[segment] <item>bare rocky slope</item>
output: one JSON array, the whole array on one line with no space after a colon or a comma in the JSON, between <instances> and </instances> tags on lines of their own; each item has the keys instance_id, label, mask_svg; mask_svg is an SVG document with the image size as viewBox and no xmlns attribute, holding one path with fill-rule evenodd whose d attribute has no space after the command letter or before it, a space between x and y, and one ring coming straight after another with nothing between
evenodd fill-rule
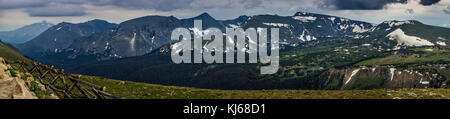
<instances>
[{"instance_id":1,"label":"bare rocky slope","mask_svg":"<svg viewBox=\"0 0 450 119\"><path fill-rule=\"evenodd\" d=\"M324 73L320 78L324 80L322 89L366 89L387 88L391 89L402 88L447 88L447 84L449 79L437 72L433 70L415 69L410 69L402 67L390 66L381 66L371 67L361 66L359 67L352 67L340 69L331 69ZM435 67L439 69L448 69L450 65L446 64L433 64L435 65L430 65L416 66L419 67Z\"/></svg>"},{"instance_id":2,"label":"bare rocky slope","mask_svg":"<svg viewBox=\"0 0 450 119\"><path fill-rule=\"evenodd\" d=\"M19 77L14 73L11 73L12 69L11 66L6 64L4 59L0 57L0 99L37 99L37 98L33 92L29 90L27 86L26 87L26 82Z\"/></svg>"}]
</instances>

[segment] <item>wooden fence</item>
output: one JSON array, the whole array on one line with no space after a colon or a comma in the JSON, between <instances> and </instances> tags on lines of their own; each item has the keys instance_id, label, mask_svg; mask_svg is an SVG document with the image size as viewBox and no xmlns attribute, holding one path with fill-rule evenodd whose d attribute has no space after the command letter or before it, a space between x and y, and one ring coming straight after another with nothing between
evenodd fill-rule
<instances>
[{"instance_id":1,"label":"wooden fence","mask_svg":"<svg viewBox=\"0 0 450 119\"><path fill-rule=\"evenodd\" d=\"M20 69L25 73L25 72L29 73L39 80L44 86L52 91L57 94L60 98L69 99L78 99L76 98L83 99L120 99L120 97L115 96L106 92L105 93L106 87L102 87L88 82L81 79L81 75L74 75L66 73L62 70L56 69L52 66L51 67L38 63L28 64L22 61L12 63L14 64L18 64Z\"/></svg>"}]
</instances>

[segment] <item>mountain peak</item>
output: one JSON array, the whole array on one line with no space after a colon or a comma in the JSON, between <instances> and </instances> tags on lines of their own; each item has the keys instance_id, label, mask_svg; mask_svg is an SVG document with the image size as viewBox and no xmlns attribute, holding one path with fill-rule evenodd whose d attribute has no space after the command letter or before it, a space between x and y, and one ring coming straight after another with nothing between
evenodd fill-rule
<instances>
[{"instance_id":1,"label":"mountain peak","mask_svg":"<svg viewBox=\"0 0 450 119\"><path fill-rule=\"evenodd\" d=\"M208 13L205 12L196 17L193 18L195 19L215 19L213 17L208 14Z\"/></svg>"},{"instance_id":2,"label":"mountain peak","mask_svg":"<svg viewBox=\"0 0 450 119\"><path fill-rule=\"evenodd\" d=\"M249 18L249 16L243 15L241 16L240 16L236 19L245 19L245 20Z\"/></svg>"},{"instance_id":3,"label":"mountain peak","mask_svg":"<svg viewBox=\"0 0 450 119\"><path fill-rule=\"evenodd\" d=\"M304 12L298 12L293 15L295 16L302 16L311 14L312 13Z\"/></svg>"},{"instance_id":4,"label":"mountain peak","mask_svg":"<svg viewBox=\"0 0 450 119\"><path fill-rule=\"evenodd\" d=\"M44 20L38 23L45 24L49 24L49 22L48 22Z\"/></svg>"},{"instance_id":5,"label":"mountain peak","mask_svg":"<svg viewBox=\"0 0 450 119\"><path fill-rule=\"evenodd\" d=\"M109 21L98 19L92 19L94 20L85 21L87 22L77 23L73 23L62 21L64 22L59 23L56 25L55 26L70 25L76 25L91 24L112 24L116 25L116 24L108 22Z\"/></svg>"},{"instance_id":6,"label":"mountain peak","mask_svg":"<svg viewBox=\"0 0 450 119\"><path fill-rule=\"evenodd\" d=\"M73 23L63 21L63 22L57 24L56 26L62 25L73 24Z\"/></svg>"},{"instance_id":7,"label":"mountain peak","mask_svg":"<svg viewBox=\"0 0 450 119\"><path fill-rule=\"evenodd\" d=\"M98 19L95 19L91 20L84 23L109 23L109 22L104 20Z\"/></svg>"},{"instance_id":8,"label":"mountain peak","mask_svg":"<svg viewBox=\"0 0 450 119\"><path fill-rule=\"evenodd\" d=\"M5 42L13 44L18 44L26 42L32 39L40 34L49 28L53 26L54 26L54 24L44 21L36 23L35 23L28 25L26 25L15 30L2 33L0 33L0 36Z\"/></svg>"},{"instance_id":9,"label":"mountain peak","mask_svg":"<svg viewBox=\"0 0 450 119\"><path fill-rule=\"evenodd\" d=\"M206 12L203 13L198 16L211 16Z\"/></svg>"},{"instance_id":10,"label":"mountain peak","mask_svg":"<svg viewBox=\"0 0 450 119\"><path fill-rule=\"evenodd\" d=\"M29 25L26 26L30 26L37 25L43 26L47 26L50 27L54 25L54 24L48 22L44 20L45 21L43 21Z\"/></svg>"}]
</instances>

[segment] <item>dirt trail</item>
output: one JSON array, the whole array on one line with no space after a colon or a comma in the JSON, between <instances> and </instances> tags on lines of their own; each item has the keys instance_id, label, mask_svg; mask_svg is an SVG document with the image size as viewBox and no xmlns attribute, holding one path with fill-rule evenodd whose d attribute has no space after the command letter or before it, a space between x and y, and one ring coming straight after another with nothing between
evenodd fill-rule
<instances>
[{"instance_id":1,"label":"dirt trail","mask_svg":"<svg viewBox=\"0 0 450 119\"><path fill-rule=\"evenodd\" d=\"M28 89L26 85L24 80L20 79L19 77L12 76L10 71L11 67L7 64L5 63L4 59L0 57L0 99L37 99L37 98L33 92Z\"/></svg>"}]
</instances>

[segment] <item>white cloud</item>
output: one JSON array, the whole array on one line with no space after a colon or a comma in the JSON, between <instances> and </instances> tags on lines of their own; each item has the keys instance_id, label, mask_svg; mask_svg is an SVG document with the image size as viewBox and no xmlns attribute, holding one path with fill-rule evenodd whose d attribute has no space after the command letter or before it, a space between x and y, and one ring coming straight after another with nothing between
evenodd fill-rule
<instances>
[{"instance_id":1,"label":"white cloud","mask_svg":"<svg viewBox=\"0 0 450 119\"><path fill-rule=\"evenodd\" d=\"M43 6L49 1L47 0L30 0L32 1L28 0L0 0L0 9L12 9L19 8L32 7Z\"/></svg>"},{"instance_id":2,"label":"white cloud","mask_svg":"<svg viewBox=\"0 0 450 119\"><path fill-rule=\"evenodd\" d=\"M422 22L428 24L439 26L443 24L448 24L448 19L450 19L450 15L446 14L441 11L450 5L450 0L444 0L434 5L426 6L421 5L419 0L410 0L405 4L397 3L385 5L384 9L378 10L350 10L324 11L320 11L320 13L328 14L345 17L358 20L366 21L374 23L380 23L384 21L393 20L417 20ZM414 13L406 13L412 9Z\"/></svg>"}]
</instances>

